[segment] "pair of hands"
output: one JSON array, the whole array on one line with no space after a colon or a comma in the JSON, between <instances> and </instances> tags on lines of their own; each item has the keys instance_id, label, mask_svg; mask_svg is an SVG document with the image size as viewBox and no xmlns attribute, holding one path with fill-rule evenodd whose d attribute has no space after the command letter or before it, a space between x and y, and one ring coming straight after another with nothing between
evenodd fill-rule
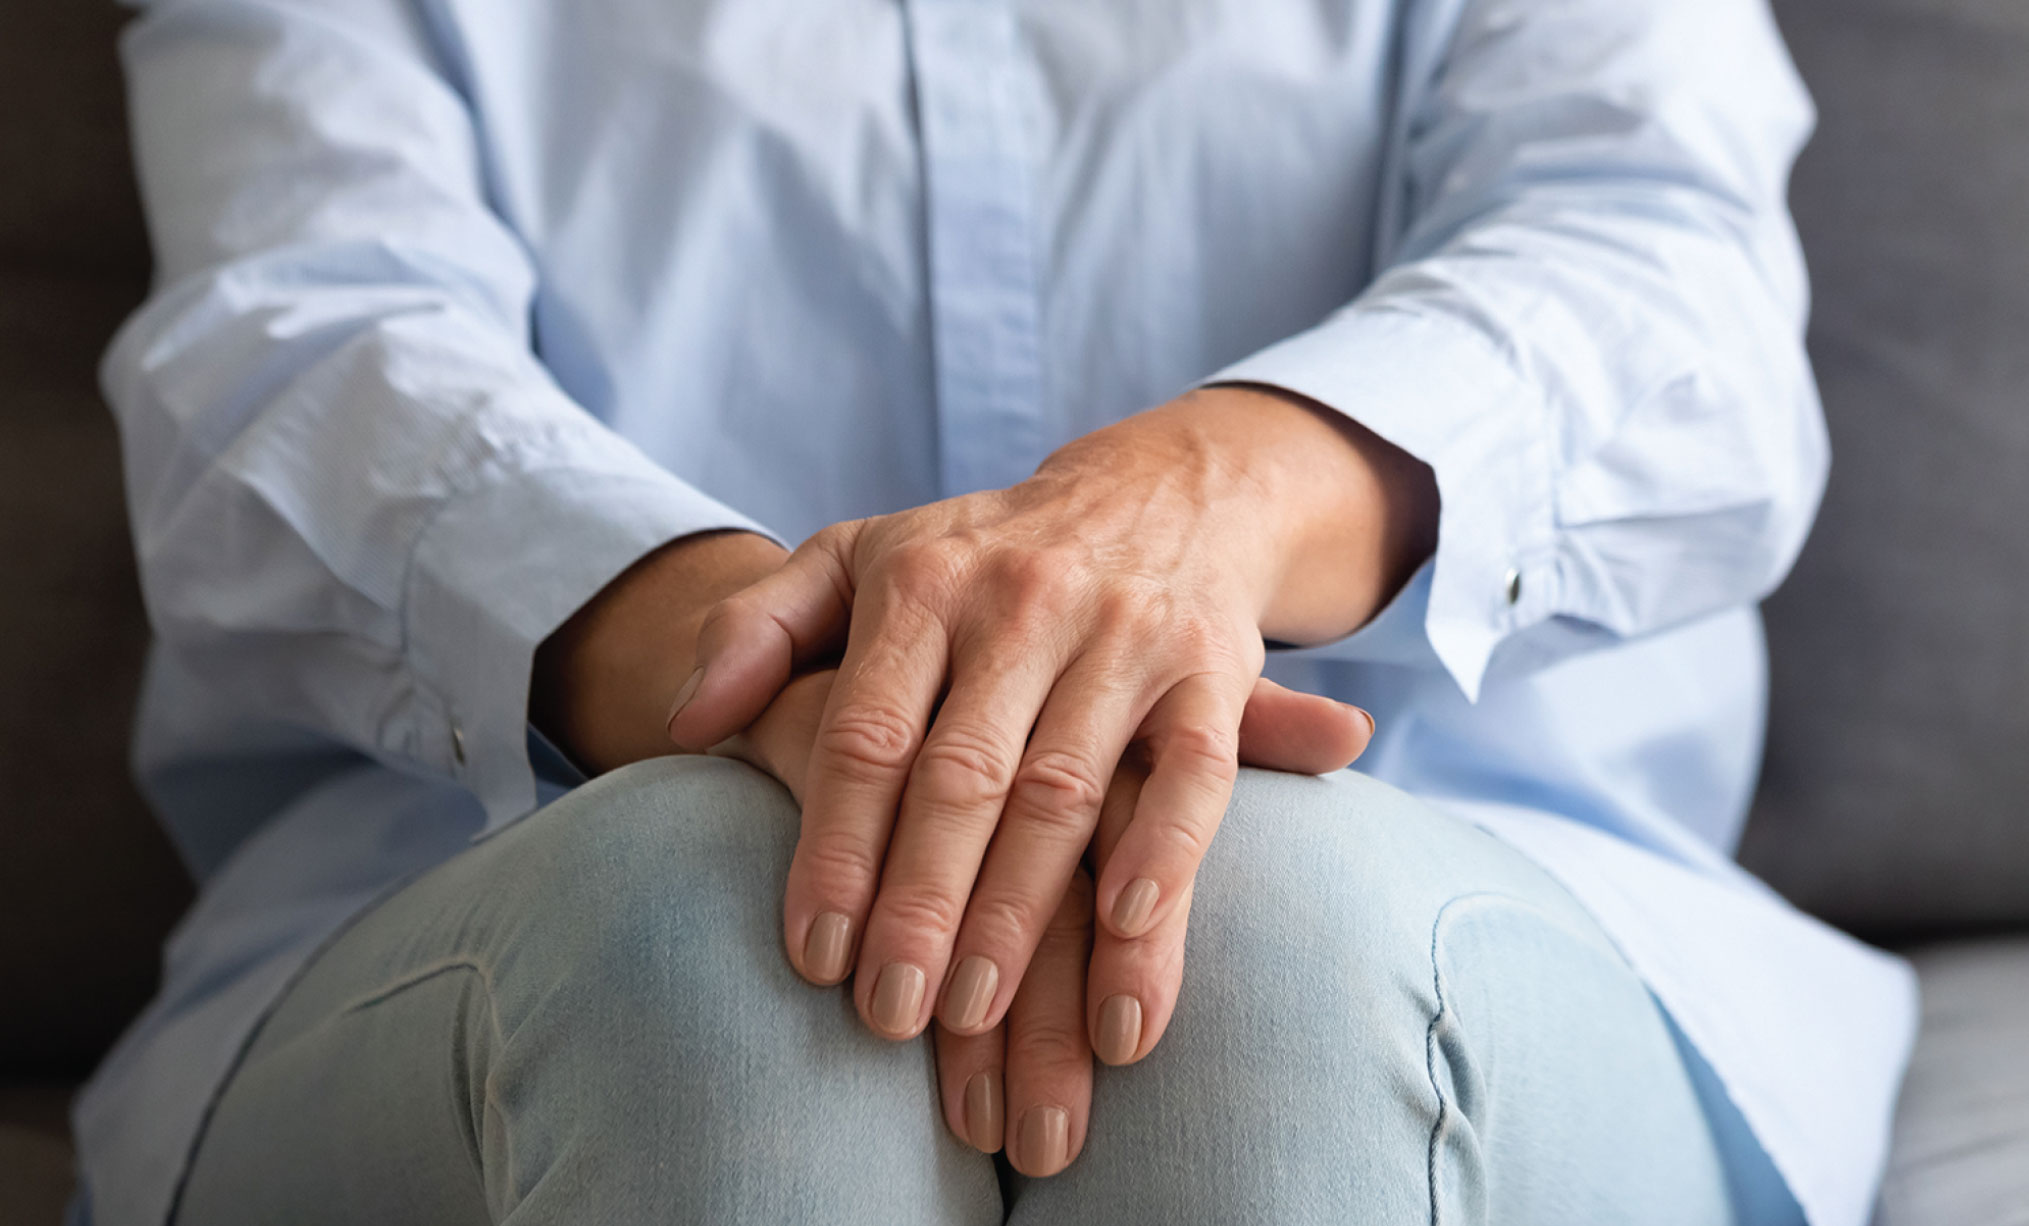
<instances>
[{"instance_id":1,"label":"pair of hands","mask_svg":"<svg viewBox=\"0 0 2029 1226\"><path fill-rule=\"evenodd\" d=\"M1130 824L1149 774L1148 754L1131 746L1104 790L1092 843L1046 922L1000 1020L968 1032L934 1021L941 1110L953 1133L986 1153L1006 1148L1016 1168L1035 1177L1056 1173L1080 1152L1088 1128L1094 1054L1112 1064L1130 1063L1153 1049L1173 1009L1182 971L1188 887L1169 919L1133 939L1094 924L1092 868L1102 872ZM1313 774L1342 768L1363 748L1370 727L1361 712L1292 691L1259 680L1238 737L1241 762ZM806 809L811 758L838 670L824 669L794 679L746 731L714 747L712 752L739 758L775 776Z\"/></svg>"},{"instance_id":2,"label":"pair of hands","mask_svg":"<svg viewBox=\"0 0 2029 1226\"><path fill-rule=\"evenodd\" d=\"M836 984L852 973L859 1014L885 1037L911 1038L937 1019L945 1117L961 1136L1035 1176L1060 1170L1083 1145L1093 1054L1120 1064L1146 1056L1168 1023L1180 978L1192 879L1226 806L1239 762L1314 772L1342 767L1363 749L1373 724L1363 712L1260 680L1264 636L1297 642L1345 634L1381 606L1434 544L1435 490L1426 468L1340 417L1276 393L1224 387L1195 394L1072 442L1022 484L824 529L786 560L758 537L710 538L604 593L538 655L535 718L595 769L657 752L642 726L643 703L673 638L695 644L666 732L679 749L724 747L782 778L803 806L803 827L785 895L784 930L790 962L811 983ZM707 607L671 634L670 609L680 593Z\"/></svg>"}]
</instances>

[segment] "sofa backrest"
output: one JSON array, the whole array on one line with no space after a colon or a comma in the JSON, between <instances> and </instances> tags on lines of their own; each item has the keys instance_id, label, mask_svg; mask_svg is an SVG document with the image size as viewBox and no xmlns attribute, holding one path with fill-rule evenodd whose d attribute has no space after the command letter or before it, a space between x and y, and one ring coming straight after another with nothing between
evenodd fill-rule
<instances>
[{"instance_id":1,"label":"sofa backrest","mask_svg":"<svg viewBox=\"0 0 2029 1226\"><path fill-rule=\"evenodd\" d=\"M1797 168L1792 201L1811 263L1815 302L1810 339L1833 442L1833 474L1817 527L1788 583L1767 603L1773 681L1767 762L1741 858L1800 904L1851 928L1880 937L2029 924L2029 5L2019 0L1776 0L1777 14L1821 112L1819 132Z\"/></svg>"}]
</instances>

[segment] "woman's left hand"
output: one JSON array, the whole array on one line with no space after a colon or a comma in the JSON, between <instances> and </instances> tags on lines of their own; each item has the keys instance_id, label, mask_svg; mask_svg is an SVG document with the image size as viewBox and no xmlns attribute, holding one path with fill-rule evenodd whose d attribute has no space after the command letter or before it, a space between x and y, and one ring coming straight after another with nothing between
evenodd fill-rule
<instances>
[{"instance_id":1,"label":"woman's left hand","mask_svg":"<svg viewBox=\"0 0 2029 1226\"><path fill-rule=\"evenodd\" d=\"M1157 1040L1174 1004L1181 967L1184 914L1130 942L1094 933L1091 873L1081 863L1059 903L1001 1023L970 1035L935 1026L940 1103L948 1127L962 1140L989 1154L1005 1147L1016 1170L1034 1177L1052 1176L1073 1161L1089 1134L1094 1050L1121 1064L1140 1053L1121 1047L1116 999L1134 999L1136 1022L1146 1001L1148 1026L1135 1043L1143 1052ZM1324 699L1291 691L1264 680L1256 684L1239 739L1243 763L1312 774L1339 769L1357 749L1357 736L1333 746L1324 734L1345 709ZM823 669L794 679L750 728L714 748L713 753L738 758L773 775L801 802L813 740L836 672ZM1129 824L1148 771L1140 754L1130 753L1109 782L1089 863L1103 865Z\"/></svg>"},{"instance_id":2,"label":"woman's left hand","mask_svg":"<svg viewBox=\"0 0 2029 1226\"><path fill-rule=\"evenodd\" d=\"M959 1139L988 1154L1008 1148L1011 1163L1024 1174L1040 1177L1056 1174L1076 1156L1088 1132L1094 1056L1084 1033L1086 982L1092 938L1092 889L1090 875L1081 866L1060 903L1004 1020L977 1034L961 1035L935 1028L940 1107L946 1124ZM794 679L749 729L713 748L712 753L737 758L770 773L801 801L811 747L835 672L823 669ZM1108 810L1118 811L1123 798L1129 803L1140 780L1123 774L1109 791Z\"/></svg>"},{"instance_id":3,"label":"woman's left hand","mask_svg":"<svg viewBox=\"0 0 2029 1226\"><path fill-rule=\"evenodd\" d=\"M1279 395L1234 388L1199 393L1074 441L1019 485L825 529L803 545L781 570L722 602L703 621L696 673L671 718L671 740L689 749L711 744L754 720L801 662L844 647L803 782L804 822L784 901L790 961L812 982L837 983L858 966L854 993L863 1019L887 1037L912 1037L936 1014L954 1034L980 1034L999 1023L1093 835L1107 786L1130 741L1145 744L1152 767L1133 815L1097 880L1095 904L1103 928L1123 942L1181 925L1195 869L1225 809L1239 759L1242 720L1263 664L1263 635L1297 641L1341 635L1367 619L1427 554L1436 504L1427 469L1355 425ZM1372 721L1347 707L1294 727L1348 761L1363 745ZM1146 1019L1127 1059L1144 1055L1156 1029Z\"/></svg>"}]
</instances>

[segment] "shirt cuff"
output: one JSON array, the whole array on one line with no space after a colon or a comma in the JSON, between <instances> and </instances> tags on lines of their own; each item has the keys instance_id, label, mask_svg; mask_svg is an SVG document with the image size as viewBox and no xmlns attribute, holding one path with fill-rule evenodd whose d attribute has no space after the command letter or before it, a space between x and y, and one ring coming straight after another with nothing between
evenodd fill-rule
<instances>
[{"instance_id":1,"label":"shirt cuff","mask_svg":"<svg viewBox=\"0 0 2029 1226\"><path fill-rule=\"evenodd\" d=\"M406 657L417 684L418 723L410 756L466 785L486 808L486 834L534 809L539 801L537 773L531 761L527 708L534 653L542 641L617 575L650 551L668 541L705 530L740 529L770 535L754 522L644 460L623 470L563 467L508 473L444 506L424 533L414 555L408 588Z\"/></svg>"},{"instance_id":2,"label":"shirt cuff","mask_svg":"<svg viewBox=\"0 0 2029 1226\"><path fill-rule=\"evenodd\" d=\"M1476 700L1491 657L1504 638L1547 618L1558 608L1558 575L1546 399L1484 335L1444 315L1354 304L1317 326L1217 372L1203 384L1242 383L1265 385L1309 398L1347 416L1432 467L1441 499L1438 541L1433 561L1382 619L1336 643L1305 649L1305 654L1345 659L1400 658L1399 615L1420 608L1427 645L1469 700Z\"/></svg>"}]
</instances>

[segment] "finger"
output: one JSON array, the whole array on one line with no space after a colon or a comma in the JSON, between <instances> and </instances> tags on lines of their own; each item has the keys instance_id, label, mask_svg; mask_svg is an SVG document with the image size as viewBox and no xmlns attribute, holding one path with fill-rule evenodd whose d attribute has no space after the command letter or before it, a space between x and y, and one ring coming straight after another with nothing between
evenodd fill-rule
<instances>
[{"instance_id":1,"label":"finger","mask_svg":"<svg viewBox=\"0 0 2029 1226\"><path fill-rule=\"evenodd\" d=\"M835 647L850 617L854 586L848 561L862 521L852 521L822 530L796 549L778 570L720 602L705 616L698 633L695 670L674 698L666 729L671 742L686 752L701 752L753 723L788 680L795 666Z\"/></svg>"},{"instance_id":2,"label":"finger","mask_svg":"<svg viewBox=\"0 0 2029 1226\"><path fill-rule=\"evenodd\" d=\"M993 839L1032 725L1058 674L1058 655L1008 630L984 630L952 665L950 690L917 755L904 792L859 956L855 995L863 1016L875 1031L892 1038L912 1037L927 1023L951 964L951 951L989 843ZM993 966L970 962L959 974L961 995L993 997L997 975ZM1077 854L1074 848L1048 901L1053 911Z\"/></svg>"},{"instance_id":3,"label":"finger","mask_svg":"<svg viewBox=\"0 0 2029 1226\"><path fill-rule=\"evenodd\" d=\"M835 670L820 670L792 679L758 720L743 731L711 747L709 754L742 760L776 778L800 805L804 797L808 761L828 695L835 678Z\"/></svg>"},{"instance_id":4,"label":"finger","mask_svg":"<svg viewBox=\"0 0 2029 1226\"><path fill-rule=\"evenodd\" d=\"M1307 774L1324 774L1343 769L1364 752L1376 728L1372 715L1363 709L1320 696L1289 689L1263 677L1256 680L1240 722L1238 757L1249 766Z\"/></svg>"},{"instance_id":5,"label":"finger","mask_svg":"<svg viewBox=\"0 0 2029 1226\"><path fill-rule=\"evenodd\" d=\"M856 600L848 646L831 688L805 770L801 830L784 891L784 937L792 964L810 982L827 985L841 982L854 964L854 950L872 905L901 795L945 675L945 639L940 621L923 607L870 589Z\"/></svg>"},{"instance_id":6,"label":"finger","mask_svg":"<svg viewBox=\"0 0 2029 1226\"><path fill-rule=\"evenodd\" d=\"M1159 1043L1172 1017L1181 985L1192 887L1186 885L1182 898L1154 927L1136 938L1121 938L1103 927L1096 929L1088 979L1088 1031L1093 1052L1108 1065L1126 1065L1142 1059Z\"/></svg>"},{"instance_id":7,"label":"finger","mask_svg":"<svg viewBox=\"0 0 2029 1226\"><path fill-rule=\"evenodd\" d=\"M997 1027L975 1035L958 1035L939 1027L934 1031L940 1095L946 1125L962 1140L985 1153L996 1153L1003 1147L1005 1111L1004 1085L1005 1029Z\"/></svg>"},{"instance_id":8,"label":"finger","mask_svg":"<svg viewBox=\"0 0 2029 1226\"><path fill-rule=\"evenodd\" d=\"M1242 682L1229 675L1202 672L1183 679L1157 702L1141 728L1151 757L1151 771L1138 799L1134 816L1099 876L1099 907L1107 928L1117 936L1134 937L1149 931L1183 903L1183 897L1228 805L1238 768L1237 747L1238 729L1251 680Z\"/></svg>"},{"instance_id":9,"label":"finger","mask_svg":"<svg viewBox=\"0 0 2029 1226\"><path fill-rule=\"evenodd\" d=\"M1181 982L1190 894L1188 887L1182 902L1148 932L1136 938L1120 938L1102 926L1096 929L1088 979L1088 1030L1094 1053L1109 1065L1129 1064L1146 1056L1160 1040L1172 1016ZM1110 783L1094 845L1096 863L1103 869L1131 822L1148 771L1144 754L1130 753Z\"/></svg>"},{"instance_id":10,"label":"finger","mask_svg":"<svg viewBox=\"0 0 2029 1226\"><path fill-rule=\"evenodd\" d=\"M1146 678L1128 674L1119 656L1092 652L1079 657L1057 682L1039 715L975 885L951 955L953 968L937 1015L946 1027L963 1033L995 1024L1003 1015L1097 825L1101 801L1126 744L1147 711Z\"/></svg>"},{"instance_id":11,"label":"finger","mask_svg":"<svg viewBox=\"0 0 2029 1226\"><path fill-rule=\"evenodd\" d=\"M1108 784L1092 844L1091 867L1095 877L1102 873L1114 850L1132 822L1135 808L1150 771L1150 755L1144 742L1134 741L1124 751Z\"/></svg>"},{"instance_id":12,"label":"finger","mask_svg":"<svg viewBox=\"0 0 2029 1226\"><path fill-rule=\"evenodd\" d=\"M1008 1158L1016 1170L1033 1177L1050 1176L1064 1169L1082 1149L1089 1122L1093 1069L1085 1022L1084 989L1092 928L1092 893L1089 875L1076 872L1036 951L1024 981L1007 1012L1005 1080Z\"/></svg>"}]
</instances>

